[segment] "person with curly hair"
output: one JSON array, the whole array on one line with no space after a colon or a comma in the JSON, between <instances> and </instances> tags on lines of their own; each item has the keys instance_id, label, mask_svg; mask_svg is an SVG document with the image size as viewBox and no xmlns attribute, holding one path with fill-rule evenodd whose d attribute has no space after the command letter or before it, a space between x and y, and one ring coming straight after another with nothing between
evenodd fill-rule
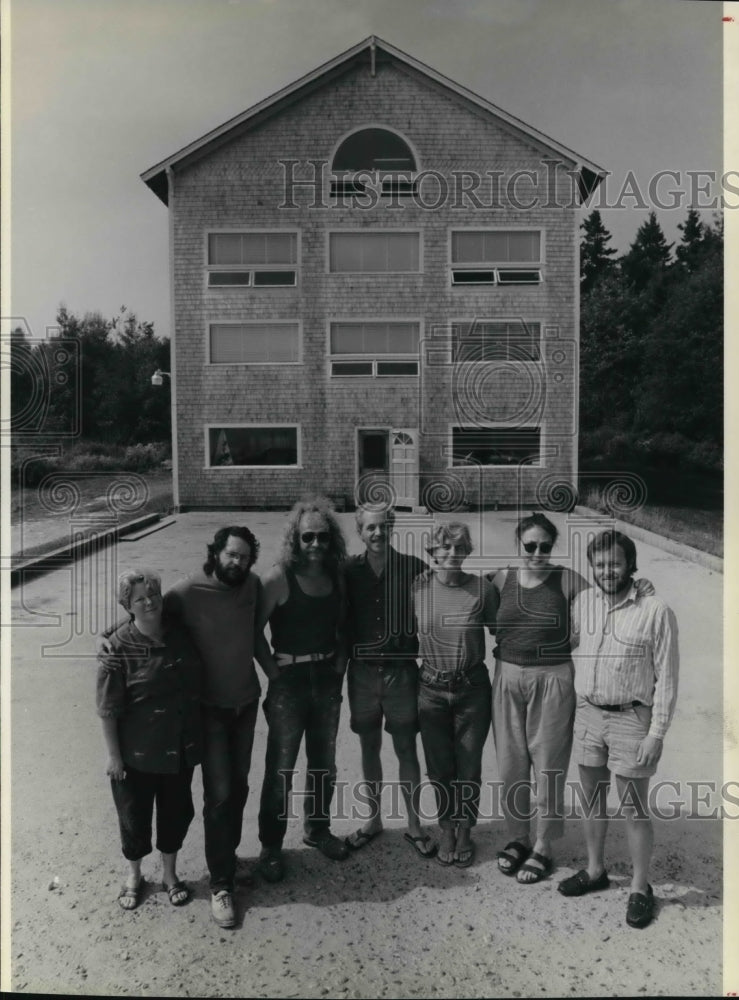
<instances>
[{"instance_id":1,"label":"person with curly hair","mask_svg":"<svg viewBox=\"0 0 739 1000\"><path fill-rule=\"evenodd\" d=\"M268 882L279 882L285 874L282 846L287 827L288 803L294 768L304 736L307 764L304 806L304 843L317 849L332 860L343 860L349 852L344 843L330 832L330 814L336 774L335 755L346 656L341 650L340 628L344 604L341 568L346 557L346 545L330 501L321 496L298 501L290 513L278 562L264 578L264 617L269 620L274 659L279 670L275 677L271 678L264 707L269 726L259 816L259 836L262 847L257 869Z\"/></svg>"}]
</instances>

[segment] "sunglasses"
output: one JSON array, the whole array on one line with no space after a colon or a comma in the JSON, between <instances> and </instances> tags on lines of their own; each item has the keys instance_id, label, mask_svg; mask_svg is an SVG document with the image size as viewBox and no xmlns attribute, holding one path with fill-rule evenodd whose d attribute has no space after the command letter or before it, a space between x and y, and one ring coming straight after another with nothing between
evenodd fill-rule
<instances>
[{"instance_id":1,"label":"sunglasses","mask_svg":"<svg viewBox=\"0 0 739 1000\"><path fill-rule=\"evenodd\" d=\"M315 532L311 531L307 531L302 533L300 537L302 542L307 545L312 544L316 539L321 544L328 544L330 540L330 533L327 531L321 531Z\"/></svg>"},{"instance_id":2,"label":"sunglasses","mask_svg":"<svg viewBox=\"0 0 739 1000\"><path fill-rule=\"evenodd\" d=\"M546 555L552 552L553 544L549 542L529 542L527 543L523 543L523 547L527 554L534 554L538 549L541 554Z\"/></svg>"}]
</instances>

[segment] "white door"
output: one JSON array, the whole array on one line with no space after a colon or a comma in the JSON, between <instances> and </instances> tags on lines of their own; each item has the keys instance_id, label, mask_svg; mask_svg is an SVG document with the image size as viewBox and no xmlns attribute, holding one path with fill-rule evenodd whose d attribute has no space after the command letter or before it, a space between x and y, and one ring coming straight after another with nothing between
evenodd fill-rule
<instances>
[{"instance_id":1,"label":"white door","mask_svg":"<svg viewBox=\"0 0 739 1000\"><path fill-rule=\"evenodd\" d=\"M418 429L403 428L390 430L390 481L396 497L396 503L400 506L417 506L419 490L419 462Z\"/></svg>"}]
</instances>

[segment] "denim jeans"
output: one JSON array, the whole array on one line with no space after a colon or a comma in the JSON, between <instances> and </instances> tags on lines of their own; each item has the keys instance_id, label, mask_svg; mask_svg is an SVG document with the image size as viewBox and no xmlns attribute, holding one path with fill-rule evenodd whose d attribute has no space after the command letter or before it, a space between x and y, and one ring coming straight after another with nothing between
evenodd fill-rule
<instances>
[{"instance_id":1,"label":"denim jeans","mask_svg":"<svg viewBox=\"0 0 739 1000\"><path fill-rule=\"evenodd\" d=\"M156 802L156 845L158 850L168 854L178 852L194 815L191 787L193 768L185 766L176 774L163 774L142 772L126 764L124 780L111 779L111 788L118 815L123 855L128 860L138 860L151 853L152 816Z\"/></svg>"},{"instance_id":2,"label":"denim jeans","mask_svg":"<svg viewBox=\"0 0 739 1000\"><path fill-rule=\"evenodd\" d=\"M233 890L236 865L236 850L240 842L244 809L249 791L248 778L250 767L254 734L259 702L255 701L239 709L203 706L203 754L202 769L204 796L203 810L206 860L210 874L210 883L213 893L224 889Z\"/></svg>"},{"instance_id":3,"label":"denim jeans","mask_svg":"<svg viewBox=\"0 0 739 1000\"><path fill-rule=\"evenodd\" d=\"M419 693L419 722L428 775L434 787L440 824L460 823L466 826L475 825L479 809L482 753L491 722L491 685L485 664L478 664L453 683L432 683L428 672L421 667Z\"/></svg>"},{"instance_id":4,"label":"denim jeans","mask_svg":"<svg viewBox=\"0 0 739 1000\"><path fill-rule=\"evenodd\" d=\"M330 827L330 810L336 774L335 757L343 678L336 673L333 660L328 662L297 664L283 669L278 678L270 682L264 708L269 725L264 775L259 812L259 838L264 847L276 847L282 844L287 828L289 799L295 765L304 734L307 765L304 805L304 826L306 834L313 836Z\"/></svg>"}]
</instances>

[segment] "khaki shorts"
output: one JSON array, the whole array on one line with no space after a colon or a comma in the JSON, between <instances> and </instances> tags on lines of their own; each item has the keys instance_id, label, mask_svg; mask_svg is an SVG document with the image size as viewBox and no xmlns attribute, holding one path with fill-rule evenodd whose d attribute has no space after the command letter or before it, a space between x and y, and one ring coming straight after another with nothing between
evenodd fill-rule
<instances>
[{"instance_id":1,"label":"khaki shorts","mask_svg":"<svg viewBox=\"0 0 739 1000\"><path fill-rule=\"evenodd\" d=\"M652 711L650 706L640 705L621 711L608 711L592 705L578 694L574 727L574 745L572 759L579 765L591 767L607 766L612 773L627 778L650 777L656 773L657 764L647 767L637 763L636 755L640 744L649 731Z\"/></svg>"}]
</instances>

